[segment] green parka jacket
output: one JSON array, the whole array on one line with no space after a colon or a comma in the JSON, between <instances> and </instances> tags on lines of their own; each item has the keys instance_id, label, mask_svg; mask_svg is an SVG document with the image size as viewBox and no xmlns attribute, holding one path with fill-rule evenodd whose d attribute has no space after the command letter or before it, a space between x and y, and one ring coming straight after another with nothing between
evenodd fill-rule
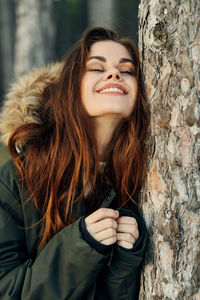
<instances>
[{"instance_id":1,"label":"green parka jacket","mask_svg":"<svg viewBox=\"0 0 200 300\"><path fill-rule=\"evenodd\" d=\"M84 221L84 216L76 214L77 220L72 224L67 226L58 233L38 252L37 247L43 228L42 223L35 225L42 217L31 200L25 203L29 195L27 190L20 188L18 172L14 163L10 160L0 168L0 300L7 300L76 300L80 299L87 300L132 300L138 298L139 280L139 274L141 263L143 259L147 243L147 235L144 223L138 215L130 210L119 209L121 215L127 215L135 217L139 226L140 237L130 250L121 248L116 244L110 247L108 251L99 251L92 237L86 238L81 225ZM6 142L10 134L14 129L28 120L39 122L34 110L40 103L40 96L43 89L48 83L54 81L60 69L60 65L55 65L34 73L20 81L18 85L14 86L2 111L0 127L2 134L2 140ZM111 207L116 195L113 189L107 187L101 207Z\"/></svg>"}]
</instances>

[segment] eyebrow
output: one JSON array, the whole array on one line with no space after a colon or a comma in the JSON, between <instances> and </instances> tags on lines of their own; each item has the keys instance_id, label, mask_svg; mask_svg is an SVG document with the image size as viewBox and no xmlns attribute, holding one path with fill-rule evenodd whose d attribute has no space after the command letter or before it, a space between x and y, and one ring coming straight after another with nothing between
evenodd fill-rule
<instances>
[{"instance_id":1,"label":"eyebrow","mask_svg":"<svg viewBox=\"0 0 200 300\"><path fill-rule=\"evenodd\" d=\"M92 59L96 59L102 61L102 62L106 62L106 58L102 56L93 56L89 57L88 61ZM128 62L134 64L133 60L126 58L121 58L119 61L119 63L124 63Z\"/></svg>"}]
</instances>

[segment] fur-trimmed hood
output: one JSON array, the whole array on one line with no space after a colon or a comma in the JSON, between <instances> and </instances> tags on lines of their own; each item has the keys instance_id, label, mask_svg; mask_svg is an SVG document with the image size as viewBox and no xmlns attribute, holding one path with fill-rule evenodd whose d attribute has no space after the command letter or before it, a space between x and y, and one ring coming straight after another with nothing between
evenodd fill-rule
<instances>
[{"instance_id":1,"label":"fur-trimmed hood","mask_svg":"<svg viewBox=\"0 0 200 300\"><path fill-rule=\"evenodd\" d=\"M39 69L37 69L26 75L22 77L15 83L11 87L10 91L7 95L2 108L0 115L0 140L3 144L7 145L10 136L13 131L20 126L26 123L41 123L37 112L38 107L41 105L41 97L44 90L49 84L56 82L59 77L60 73L62 69L62 63L55 63Z\"/></svg>"}]
</instances>

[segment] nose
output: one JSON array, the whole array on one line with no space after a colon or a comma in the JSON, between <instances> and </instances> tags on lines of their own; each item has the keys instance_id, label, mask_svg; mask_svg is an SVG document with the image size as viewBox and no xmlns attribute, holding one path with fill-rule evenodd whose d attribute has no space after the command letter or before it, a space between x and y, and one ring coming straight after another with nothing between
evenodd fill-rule
<instances>
[{"instance_id":1,"label":"nose","mask_svg":"<svg viewBox=\"0 0 200 300\"><path fill-rule=\"evenodd\" d=\"M122 79L121 75L119 71L120 70L115 69L111 69L113 70L108 71L105 77L106 81L107 80L111 79L121 81Z\"/></svg>"}]
</instances>

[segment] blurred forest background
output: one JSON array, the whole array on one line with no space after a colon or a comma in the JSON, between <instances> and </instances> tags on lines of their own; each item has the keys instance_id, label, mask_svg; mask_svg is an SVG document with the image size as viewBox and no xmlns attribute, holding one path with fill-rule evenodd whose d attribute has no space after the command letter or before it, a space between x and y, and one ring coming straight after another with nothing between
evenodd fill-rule
<instances>
[{"instance_id":1,"label":"blurred forest background","mask_svg":"<svg viewBox=\"0 0 200 300\"><path fill-rule=\"evenodd\" d=\"M128 0L124 1L118 0L8 0L0 0L0 106L2 105L4 97L8 90L10 85L19 77L33 69L57 60L61 60L70 47L78 40L85 29L91 26L103 26L111 28L122 34L120 35L131 37L137 42L138 22L138 10L139 0ZM7 160L9 156L7 149L0 144L0 164Z\"/></svg>"}]
</instances>

